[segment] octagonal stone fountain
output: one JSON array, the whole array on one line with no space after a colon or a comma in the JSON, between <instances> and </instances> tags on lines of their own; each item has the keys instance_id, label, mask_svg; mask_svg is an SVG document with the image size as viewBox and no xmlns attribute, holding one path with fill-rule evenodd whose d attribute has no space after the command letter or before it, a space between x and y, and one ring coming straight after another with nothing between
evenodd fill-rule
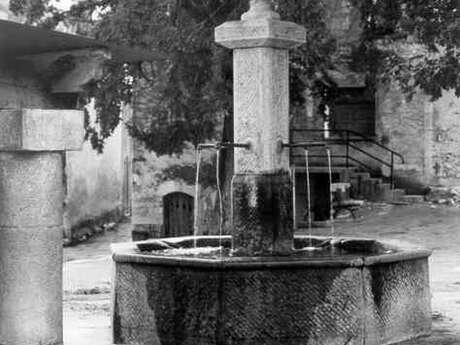
<instances>
[{"instance_id":1,"label":"octagonal stone fountain","mask_svg":"<svg viewBox=\"0 0 460 345\"><path fill-rule=\"evenodd\" d=\"M389 344L428 334L431 326L430 295L428 269L429 250L405 244L364 239L294 236L292 221L292 193L288 151L282 147L289 139L288 49L304 43L305 29L295 24L281 21L266 0L252 0L250 10L238 21L225 23L216 29L216 42L234 50L234 123L235 143L249 143L249 149L235 150L235 175L233 179L233 236L211 236L172 238L114 245L115 276L113 298L113 331L115 344L174 345L371 345Z\"/></svg>"}]
</instances>

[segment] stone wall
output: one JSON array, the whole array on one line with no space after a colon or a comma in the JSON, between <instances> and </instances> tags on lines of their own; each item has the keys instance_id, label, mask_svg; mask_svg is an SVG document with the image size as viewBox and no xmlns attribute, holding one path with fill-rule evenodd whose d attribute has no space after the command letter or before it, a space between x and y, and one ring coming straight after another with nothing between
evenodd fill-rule
<instances>
[{"instance_id":1,"label":"stone wall","mask_svg":"<svg viewBox=\"0 0 460 345\"><path fill-rule=\"evenodd\" d=\"M195 171L195 151L191 146L178 156L171 156L167 155L159 156L153 152L146 150L140 142L134 141L134 153L132 177L133 188L132 199L132 222L138 230L151 230L158 238L163 232L163 198L170 193L180 192L195 197L195 187L193 182ZM200 234L206 234L216 233L218 226L218 200L216 187L201 180L200 189L199 213ZM208 152L203 154L202 165L211 164L213 157ZM170 167L177 167L177 174L173 177L167 172Z\"/></svg>"},{"instance_id":2,"label":"stone wall","mask_svg":"<svg viewBox=\"0 0 460 345\"><path fill-rule=\"evenodd\" d=\"M106 213L121 209L121 197L122 189L123 167L121 154L122 152L121 134L122 128L119 126L105 144L103 154L98 154L91 146L89 142L84 143L82 151L72 152L66 152L66 172L67 180L66 215L67 226L72 227L85 220L96 218ZM94 110L89 113L94 113Z\"/></svg>"},{"instance_id":3,"label":"stone wall","mask_svg":"<svg viewBox=\"0 0 460 345\"><path fill-rule=\"evenodd\" d=\"M460 185L460 98L456 97L453 93L446 93L442 97L431 106L433 118L432 117L431 148L431 164L430 184L438 184L451 187Z\"/></svg>"},{"instance_id":4,"label":"stone wall","mask_svg":"<svg viewBox=\"0 0 460 345\"><path fill-rule=\"evenodd\" d=\"M378 90L376 100L376 115L378 139L384 144L401 153L405 159L405 164L397 164L395 172L397 179L396 184L405 188L410 192L416 193L423 192L429 185L440 185L451 187L460 185L460 154L458 150L460 142L460 100L451 92L445 92L439 100L432 102L428 96L420 92L416 93L410 102L394 82L391 86L381 86Z\"/></svg>"},{"instance_id":5,"label":"stone wall","mask_svg":"<svg viewBox=\"0 0 460 345\"><path fill-rule=\"evenodd\" d=\"M380 86L376 94L376 130L379 141L403 155L406 163L400 164L396 167L397 185L403 187L411 189L415 192L419 191L424 188L428 180L428 176L430 167L427 158L429 154L430 146L429 133L430 129L429 116L426 114L429 107L428 101L426 96L420 93L415 94L412 100L408 101L403 93L396 83L391 85Z\"/></svg>"}]
</instances>

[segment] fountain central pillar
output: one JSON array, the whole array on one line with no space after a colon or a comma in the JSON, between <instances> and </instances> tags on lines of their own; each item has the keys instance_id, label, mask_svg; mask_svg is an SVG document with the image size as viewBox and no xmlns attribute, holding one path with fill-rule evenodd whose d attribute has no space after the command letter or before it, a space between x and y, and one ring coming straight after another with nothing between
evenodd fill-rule
<instances>
[{"instance_id":1,"label":"fountain central pillar","mask_svg":"<svg viewBox=\"0 0 460 345\"><path fill-rule=\"evenodd\" d=\"M293 238L291 185L289 173L289 153L281 147L281 142L287 142L289 138L289 57L288 50L304 43L306 38L305 28L294 23L281 21L278 14L272 10L268 0L252 0L250 10L242 16L242 20L227 22L215 29L216 42L234 51L234 141L241 143L250 142L251 150L239 150L235 151L234 204L234 250L242 255L271 255L291 252Z\"/></svg>"}]
</instances>

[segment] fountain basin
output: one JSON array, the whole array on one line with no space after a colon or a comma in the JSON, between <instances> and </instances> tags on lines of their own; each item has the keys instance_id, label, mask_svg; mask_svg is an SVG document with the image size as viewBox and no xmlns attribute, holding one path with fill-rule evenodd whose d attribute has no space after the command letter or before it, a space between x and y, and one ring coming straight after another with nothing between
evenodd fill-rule
<instances>
[{"instance_id":1,"label":"fountain basin","mask_svg":"<svg viewBox=\"0 0 460 345\"><path fill-rule=\"evenodd\" d=\"M113 245L113 258L115 262L113 317L114 344L170 345L174 344L189 345L276 345L336 345L371 345L390 344L428 334L431 327L431 319L428 262L430 251L404 243L347 238L333 239L334 249L321 253L305 251L288 256L242 257L194 255L184 251L172 252L154 251L166 243L178 248L193 247L193 237L183 237ZM231 237L198 237L198 247L230 246ZM296 236L294 242L297 249L308 246L310 239L306 236ZM311 240L316 245L324 243L325 238L316 237Z\"/></svg>"}]
</instances>

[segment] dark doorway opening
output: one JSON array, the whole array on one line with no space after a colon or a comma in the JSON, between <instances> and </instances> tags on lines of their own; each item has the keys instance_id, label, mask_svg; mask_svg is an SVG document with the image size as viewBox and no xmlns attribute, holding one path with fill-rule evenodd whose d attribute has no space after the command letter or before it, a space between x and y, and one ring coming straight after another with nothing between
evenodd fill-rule
<instances>
[{"instance_id":1,"label":"dark doorway opening","mask_svg":"<svg viewBox=\"0 0 460 345\"><path fill-rule=\"evenodd\" d=\"M367 88L340 88L336 99L332 108L331 119L331 129L348 130L354 131L366 136L375 136L375 102L374 97Z\"/></svg>"},{"instance_id":2,"label":"dark doorway opening","mask_svg":"<svg viewBox=\"0 0 460 345\"><path fill-rule=\"evenodd\" d=\"M316 222L326 221L330 219L330 188L329 173L312 173L310 176L310 198L311 204L312 220ZM305 228L308 224L308 212L306 186L306 173L298 173L296 176L296 217L295 217L298 228ZM332 177L333 183L338 182L340 178L339 174L333 172Z\"/></svg>"},{"instance_id":3,"label":"dark doorway opening","mask_svg":"<svg viewBox=\"0 0 460 345\"><path fill-rule=\"evenodd\" d=\"M193 197L181 192L174 192L163 197L163 215L164 233L165 237L170 237L187 236L193 234L194 202Z\"/></svg>"}]
</instances>

